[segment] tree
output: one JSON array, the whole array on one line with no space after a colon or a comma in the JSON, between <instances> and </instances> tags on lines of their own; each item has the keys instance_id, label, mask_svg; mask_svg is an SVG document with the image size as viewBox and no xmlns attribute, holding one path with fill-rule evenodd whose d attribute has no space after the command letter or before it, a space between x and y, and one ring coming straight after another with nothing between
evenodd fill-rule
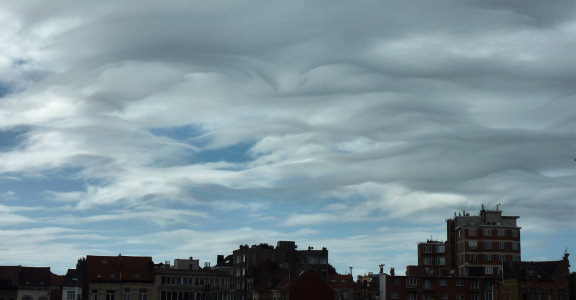
<instances>
[{"instance_id":1,"label":"tree","mask_svg":"<svg viewBox=\"0 0 576 300\"><path fill-rule=\"evenodd\" d=\"M82 258L79 258L76 265L76 269L79 270L84 270L86 267L86 258L84 257L80 257Z\"/></svg>"}]
</instances>

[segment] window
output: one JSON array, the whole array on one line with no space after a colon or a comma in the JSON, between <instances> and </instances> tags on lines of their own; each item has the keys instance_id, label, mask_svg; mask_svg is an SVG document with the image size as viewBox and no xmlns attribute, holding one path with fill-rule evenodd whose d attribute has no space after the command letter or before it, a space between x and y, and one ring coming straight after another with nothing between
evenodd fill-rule
<instances>
[{"instance_id":1,"label":"window","mask_svg":"<svg viewBox=\"0 0 576 300\"><path fill-rule=\"evenodd\" d=\"M498 260L499 262L503 262L506 261L505 256L506 255L500 254L498 256Z\"/></svg>"},{"instance_id":2,"label":"window","mask_svg":"<svg viewBox=\"0 0 576 300\"><path fill-rule=\"evenodd\" d=\"M475 289L476 290L480 289L480 284L478 280L472 280L471 283L471 289Z\"/></svg>"},{"instance_id":3,"label":"window","mask_svg":"<svg viewBox=\"0 0 576 300\"><path fill-rule=\"evenodd\" d=\"M486 266L485 269L485 274L493 274L493 267L491 266Z\"/></svg>"},{"instance_id":4,"label":"window","mask_svg":"<svg viewBox=\"0 0 576 300\"><path fill-rule=\"evenodd\" d=\"M441 280L440 281L440 286L446 286L448 285L448 281L444 279L443 279Z\"/></svg>"},{"instance_id":5,"label":"window","mask_svg":"<svg viewBox=\"0 0 576 300\"><path fill-rule=\"evenodd\" d=\"M413 277L408 277L407 280L407 284L410 286L415 286L417 283L417 278Z\"/></svg>"},{"instance_id":6,"label":"window","mask_svg":"<svg viewBox=\"0 0 576 300\"><path fill-rule=\"evenodd\" d=\"M113 290L107 290L106 293L106 300L114 300L115 296L115 291Z\"/></svg>"},{"instance_id":7,"label":"window","mask_svg":"<svg viewBox=\"0 0 576 300\"><path fill-rule=\"evenodd\" d=\"M485 284L485 290L491 290L492 288L492 282L488 281L486 281Z\"/></svg>"},{"instance_id":8,"label":"window","mask_svg":"<svg viewBox=\"0 0 576 300\"><path fill-rule=\"evenodd\" d=\"M492 300L492 292L486 292L485 295L485 300Z\"/></svg>"},{"instance_id":9,"label":"window","mask_svg":"<svg viewBox=\"0 0 576 300\"><path fill-rule=\"evenodd\" d=\"M424 265L432 265L432 258L424 258L423 261L424 261Z\"/></svg>"},{"instance_id":10,"label":"window","mask_svg":"<svg viewBox=\"0 0 576 300\"><path fill-rule=\"evenodd\" d=\"M484 229L483 231L483 235L486 236L492 236L492 229Z\"/></svg>"},{"instance_id":11,"label":"window","mask_svg":"<svg viewBox=\"0 0 576 300\"><path fill-rule=\"evenodd\" d=\"M25 296L24 297L23 295L22 300L33 300L33 298L31 296L27 295Z\"/></svg>"},{"instance_id":12,"label":"window","mask_svg":"<svg viewBox=\"0 0 576 300\"><path fill-rule=\"evenodd\" d=\"M464 286L464 281L462 280L457 280L456 282L456 286Z\"/></svg>"},{"instance_id":13,"label":"window","mask_svg":"<svg viewBox=\"0 0 576 300\"><path fill-rule=\"evenodd\" d=\"M436 246L436 253L445 253L445 246L443 245L438 245L440 246Z\"/></svg>"},{"instance_id":14,"label":"window","mask_svg":"<svg viewBox=\"0 0 576 300\"><path fill-rule=\"evenodd\" d=\"M478 261L478 254L469 254L469 259L471 262L475 262Z\"/></svg>"},{"instance_id":15,"label":"window","mask_svg":"<svg viewBox=\"0 0 576 300\"><path fill-rule=\"evenodd\" d=\"M146 289L140 289L139 292L139 298L137 299L142 300L148 300L148 294Z\"/></svg>"},{"instance_id":16,"label":"window","mask_svg":"<svg viewBox=\"0 0 576 300\"><path fill-rule=\"evenodd\" d=\"M469 249L477 249L478 247L477 241L469 241L468 243Z\"/></svg>"},{"instance_id":17,"label":"window","mask_svg":"<svg viewBox=\"0 0 576 300\"><path fill-rule=\"evenodd\" d=\"M407 293L407 300L417 300L417 294L415 293Z\"/></svg>"},{"instance_id":18,"label":"window","mask_svg":"<svg viewBox=\"0 0 576 300\"><path fill-rule=\"evenodd\" d=\"M478 293L475 293L471 294L471 300L480 300L479 294Z\"/></svg>"},{"instance_id":19,"label":"window","mask_svg":"<svg viewBox=\"0 0 576 300\"><path fill-rule=\"evenodd\" d=\"M498 249L506 249L506 242L498 242Z\"/></svg>"},{"instance_id":20,"label":"window","mask_svg":"<svg viewBox=\"0 0 576 300\"><path fill-rule=\"evenodd\" d=\"M512 249L515 250L519 250L519 244L517 243L512 243Z\"/></svg>"},{"instance_id":21,"label":"window","mask_svg":"<svg viewBox=\"0 0 576 300\"><path fill-rule=\"evenodd\" d=\"M506 234L506 230L504 229L498 229L497 231L497 235L500 237L504 237Z\"/></svg>"},{"instance_id":22,"label":"window","mask_svg":"<svg viewBox=\"0 0 576 300\"><path fill-rule=\"evenodd\" d=\"M394 278L392 282L393 285L399 285L399 279L398 278Z\"/></svg>"},{"instance_id":23,"label":"window","mask_svg":"<svg viewBox=\"0 0 576 300\"><path fill-rule=\"evenodd\" d=\"M423 252L426 253L432 253L432 246L423 246Z\"/></svg>"},{"instance_id":24,"label":"window","mask_svg":"<svg viewBox=\"0 0 576 300\"><path fill-rule=\"evenodd\" d=\"M390 293L390 298L393 299L399 299L399 293L395 292L391 292L393 293Z\"/></svg>"},{"instance_id":25,"label":"window","mask_svg":"<svg viewBox=\"0 0 576 300\"><path fill-rule=\"evenodd\" d=\"M468 235L471 236L477 236L477 230L475 229L468 229Z\"/></svg>"},{"instance_id":26,"label":"window","mask_svg":"<svg viewBox=\"0 0 576 300\"><path fill-rule=\"evenodd\" d=\"M67 291L67 300L75 300L75 292L73 291Z\"/></svg>"},{"instance_id":27,"label":"window","mask_svg":"<svg viewBox=\"0 0 576 300\"><path fill-rule=\"evenodd\" d=\"M92 293L92 299L90 300L98 300L98 292L97 290L93 290Z\"/></svg>"},{"instance_id":28,"label":"window","mask_svg":"<svg viewBox=\"0 0 576 300\"><path fill-rule=\"evenodd\" d=\"M428 279L424 281L424 288L428 289L432 288L432 284L431 280Z\"/></svg>"},{"instance_id":29,"label":"window","mask_svg":"<svg viewBox=\"0 0 576 300\"><path fill-rule=\"evenodd\" d=\"M441 294L440 299L448 299L449 295L448 297L448 294Z\"/></svg>"},{"instance_id":30,"label":"window","mask_svg":"<svg viewBox=\"0 0 576 300\"><path fill-rule=\"evenodd\" d=\"M464 299L464 295L462 294L457 294L456 297L456 299Z\"/></svg>"},{"instance_id":31,"label":"window","mask_svg":"<svg viewBox=\"0 0 576 300\"><path fill-rule=\"evenodd\" d=\"M513 230L511 231L511 235L513 238L517 238L518 236L518 232L517 230Z\"/></svg>"},{"instance_id":32,"label":"window","mask_svg":"<svg viewBox=\"0 0 576 300\"><path fill-rule=\"evenodd\" d=\"M492 255L490 254L485 254L485 261L487 262L491 262L492 260Z\"/></svg>"},{"instance_id":33,"label":"window","mask_svg":"<svg viewBox=\"0 0 576 300\"><path fill-rule=\"evenodd\" d=\"M440 257L436 258L436 265L445 265L445 258L443 257Z\"/></svg>"},{"instance_id":34,"label":"window","mask_svg":"<svg viewBox=\"0 0 576 300\"><path fill-rule=\"evenodd\" d=\"M484 245L484 249L492 249L492 242L485 242Z\"/></svg>"},{"instance_id":35,"label":"window","mask_svg":"<svg viewBox=\"0 0 576 300\"><path fill-rule=\"evenodd\" d=\"M513 261L517 261L516 262L520 261L520 256L516 255L513 255Z\"/></svg>"},{"instance_id":36,"label":"window","mask_svg":"<svg viewBox=\"0 0 576 300\"><path fill-rule=\"evenodd\" d=\"M124 294L124 300L130 300L130 289L125 289Z\"/></svg>"}]
</instances>

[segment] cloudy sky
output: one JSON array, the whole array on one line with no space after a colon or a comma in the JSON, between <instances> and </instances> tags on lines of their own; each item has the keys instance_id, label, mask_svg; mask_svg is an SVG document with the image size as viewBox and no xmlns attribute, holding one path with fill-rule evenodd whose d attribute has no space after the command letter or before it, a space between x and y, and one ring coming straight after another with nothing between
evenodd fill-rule
<instances>
[{"instance_id":1,"label":"cloudy sky","mask_svg":"<svg viewBox=\"0 0 576 300\"><path fill-rule=\"evenodd\" d=\"M0 240L0 265L50 266L60 275L86 255L146 255L158 262L191 256L214 263L217 254L229 254L241 244L295 240L300 247L328 247L332 264L343 274L352 265L356 273L377 272L379 263L402 270L416 262L416 243L430 238L445 240L445 220L463 209L476 215L483 204L492 209L499 203L504 214L520 216L523 260L559 260L565 249L576 254L576 23L574 1L174 1L93 1L31 2L0 0Z\"/></svg>"}]
</instances>

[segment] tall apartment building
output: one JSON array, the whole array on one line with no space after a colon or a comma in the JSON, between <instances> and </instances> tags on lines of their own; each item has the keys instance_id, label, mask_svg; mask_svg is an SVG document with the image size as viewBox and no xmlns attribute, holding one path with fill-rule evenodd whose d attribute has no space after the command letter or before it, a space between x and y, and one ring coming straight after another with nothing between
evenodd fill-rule
<instances>
[{"instance_id":1,"label":"tall apartment building","mask_svg":"<svg viewBox=\"0 0 576 300\"><path fill-rule=\"evenodd\" d=\"M455 270L459 276L478 275L490 277L496 277L501 271L502 263L508 261L521 261L520 229L517 225L518 216L503 216L502 211L497 208L493 210L486 209L483 204L478 216L464 212L447 220L447 235L446 250L449 254L448 262L450 269Z\"/></svg>"}]
</instances>

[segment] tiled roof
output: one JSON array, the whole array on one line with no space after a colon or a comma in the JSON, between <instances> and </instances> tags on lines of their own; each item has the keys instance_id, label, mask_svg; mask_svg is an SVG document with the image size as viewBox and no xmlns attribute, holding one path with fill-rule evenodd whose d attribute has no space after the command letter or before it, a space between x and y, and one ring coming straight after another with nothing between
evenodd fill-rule
<instances>
[{"instance_id":1,"label":"tiled roof","mask_svg":"<svg viewBox=\"0 0 576 300\"><path fill-rule=\"evenodd\" d=\"M92 256L88 255L86 261L88 280L91 282L120 282L124 281L139 282L150 282L154 281L154 264L151 257L123 256Z\"/></svg>"},{"instance_id":2,"label":"tiled roof","mask_svg":"<svg viewBox=\"0 0 576 300\"><path fill-rule=\"evenodd\" d=\"M29 286L40 287L44 286L49 287L51 280L51 274L50 267L21 267L19 273L19 286Z\"/></svg>"},{"instance_id":3,"label":"tiled roof","mask_svg":"<svg viewBox=\"0 0 576 300\"><path fill-rule=\"evenodd\" d=\"M537 279L543 281L550 281L554 280L554 275L556 271L559 267L562 261L543 261L541 262L505 262L503 265L503 271L504 279L515 279L522 280Z\"/></svg>"},{"instance_id":4,"label":"tiled roof","mask_svg":"<svg viewBox=\"0 0 576 300\"><path fill-rule=\"evenodd\" d=\"M76 269L68 269L66 276L65 274L65 279L62 286L71 287L81 286L81 279L82 279L80 271Z\"/></svg>"},{"instance_id":5,"label":"tiled roof","mask_svg":"<svg viewBox=\"0 0 576 300\"><path fill-rule=\"evenodd\" d=\"M346 289L353 288L354 286L354 282L352 276L348 274L348 275L333 274L329 276L329 286L333 289Z\"/></svg>"},{"instance_id":6,"label":"tiled roof","mask_svg":"<svg viewBox=\"0 0 576 300\"><path fill-rule=\"evenodd\" d=\"M18 280L19 266L0 266L0 287L3 288L17 287L18 285Z\"/></svg>"}]
</instances>

